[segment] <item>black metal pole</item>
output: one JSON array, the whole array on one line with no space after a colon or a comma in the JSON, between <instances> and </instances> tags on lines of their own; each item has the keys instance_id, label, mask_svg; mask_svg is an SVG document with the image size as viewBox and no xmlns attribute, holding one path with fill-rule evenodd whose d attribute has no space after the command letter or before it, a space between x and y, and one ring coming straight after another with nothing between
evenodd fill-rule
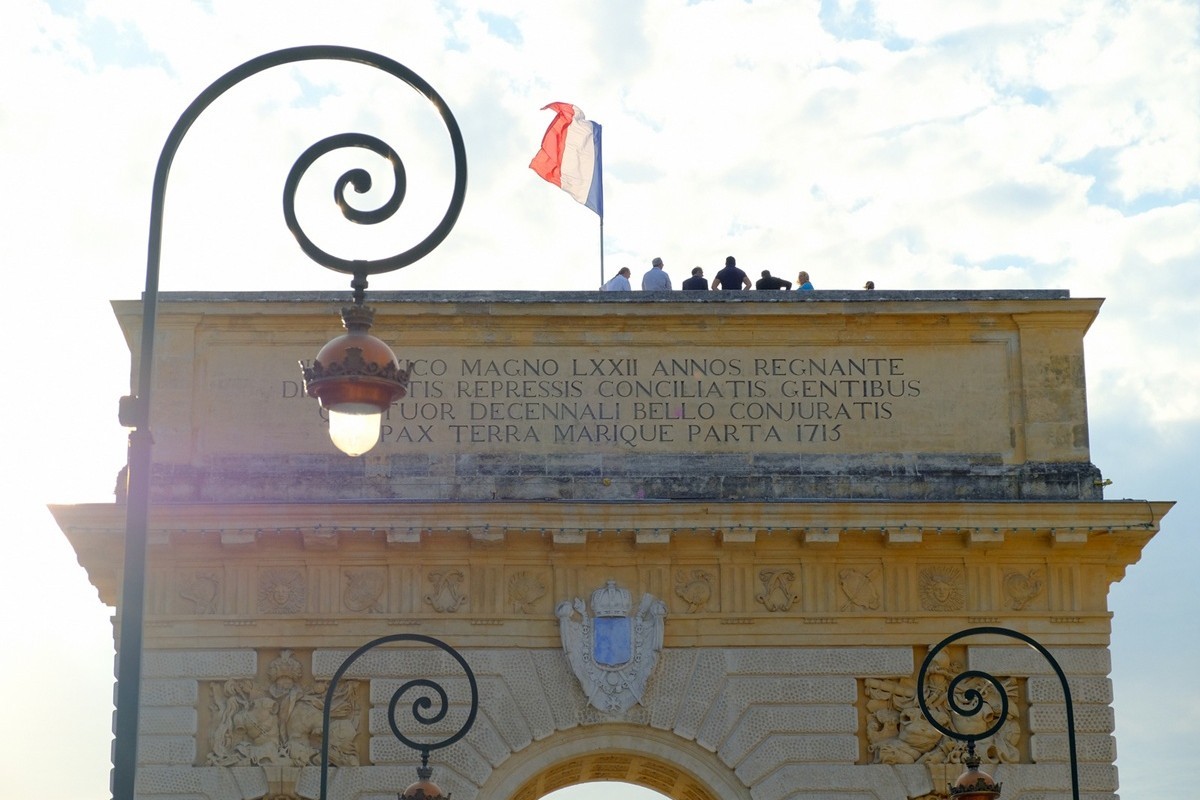
<instances>
[{"instance_id":1,"label":"black metal pole","mask_svg":"<svg viewBox=\"0 0 1200 800\"><path fill-rule=\"evenodd\" d=\"M202 112L233 85L268 68L301 61L330 60L353 62L379 69L403 81L435 105L450 135L456 170L454 191L443 219L428 237L408 250L391 257L371 261L339 259L315 247L301 229L292 211L295 189L304 170L317 157L341 146L371 149L391 161L398 178L392 196L378 212L358 212L343 202L342 193L349 184L359 193L370 189L370 177L362 170L352 170L338 180L336 198L344 216L357 224L374 224L393 215L404 196L403 168L397 155L379 140L362 134L345 134L325 140L302 154L285 182L284 205L285 221L308 256L329 269L362 277L390 271L412 264L438 246L455 224L465 198L466 170L465 146L457 123L443 99L427 82L398 62L373 52L349 47L317 45L284 49L258 56L231 70L197 96L175 123L159 156L152 191L142 326L135 395L121 399L120 423L131 429L128 446L126 523L123 583L118 618L119 625L112 786L114 800L133 800L136 788L138 732L142 662L145 582L152 467L152 438L150 420L154 359L154 348L165 197L170 169L182 139Z\"/></svg>"}]
</instances>

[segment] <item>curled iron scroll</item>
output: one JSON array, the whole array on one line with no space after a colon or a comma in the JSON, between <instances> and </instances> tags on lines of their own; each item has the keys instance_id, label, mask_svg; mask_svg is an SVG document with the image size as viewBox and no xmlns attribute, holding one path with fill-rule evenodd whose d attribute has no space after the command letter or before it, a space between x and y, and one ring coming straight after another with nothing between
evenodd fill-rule
<instances>
[{"instance_id":1,"label":"curled iron scroll","mask_svg":"<svg viewBox=\"0 0 1200 800\"><path fill-rule=\"evenodd\" d=\"M467 716L457 731L445 738L430 742L417 742L403 733L396 717L397 707L402 699L415 689L427 690L416 694L410 709L413 720L420 725L433 725L444 719L450 708L449 697L444 687L433 679L417 678L406 681L393 694L388 706L388 720L390 728L398 740L421 754L422 767L427 766L430 751L447 747L462 739L473 726L478 710L478 685L472 669L459 652L441 640L421 634L401 633L381 637L364 644L348 656L334 673L327 688L323 714L320 789L319 797L326 798L328 778L328 735L333 696L337 683L351 666L365 653L379 646L392 643L409 642L431 645L451 656L463 671L470 689ZM436 701L430 697L436 695Z\"/></svg>"},{"instance_id":2,"label":"curled iron scroll","mask_svg":"<svg viewBox=\"0 0 1200 800\"><path fill-rule=\"evenodd\" d=\"M351 170L339 178L335 187L335 200L348 220L361 224L375 224L392 216L400 206L406 189L403 166L394 150L378 139L361 133L346 133L327 138L310 147L293 166L285 183L284 196L285 221L307 255L326 268L352 275L360 282L367 276L397 270L424 257L442 242L456 223L464 201L467 176L465 145L457 122L443 99L424 79L397 61L370 51L342 46L318 45L282 49L253 58L225 74L198 95L179 118L168 137L158 162L152 196L150 234L147 265L147 292L156 295L161 247L165 190L171 165L184 136L201 113L222 94L246 78L273 67L305 61L342 61L370 66L403 81L433 104L448 132L455 165L454 187L446 210L440 222L426 238L411 248L390 257L374 260L354 260L339 258L316 247L301 230L294 213L294 192L303 172L319 156L336 149L355 147L371 150L391 162L397 182L391 197L378 209L362 212L352 208L344 201L347 185L362 193L370 187L370 177L364 169Z\"/></svg>"},{"instance_id":3,"label":"curled iron scroll","mask_svg":"<svg viewBox=\"0 0 1200 800\"><path fill-rule=\"evenodd\" d=\"M977 635L996 635L1017 639L1038 651L1052 667L1059 680L1064 695L1073 798L1079 800L1078 761L1075 734L1073 707L1070 689L1065 673L1053 655L1038 641L1020 632L1008 628L989 626L982 626L963 630L949 636L930 648L918 672L916 694L922 712L927 722L942 734L956 740L967 742L969 747L973 747L974 742L993 735L998 732L1007 716L1008 698L999 679L988 673L977 670L968 670L955 677L948 685L947 692L951 710L960 716L969 717L978 714L985 706L983 694L973 687L963 690L963 703L959 703L956 696L958 687L966 680L981 679L991 684L1002 701L1002 710L995 725L981 732L963 733L942 725L928 707L926 679L930 668L939 653L945 648L958 640Z\"/></svg>"},{"instance_id":4,"label":"curled iron scroll","mask_svg":"<svg viewBox=\"0 0 1200 800\"><path fill-rule=\"evenodd\" d=\"M449 134L455 162L455 185L445 213L436 227L421 241L409 249L389 257L372 260L344 259L320 249L303 230L295 214L295 195L304 173L322 155L345 148L360 148L372 151L391 164L394 183L392 193L377 209L361 210L351 207L346 198L348 186L363 194L373 185L370 175L365 169L352 169L343 174L335 183L334 200L346 219L357 224L376 224L390 218L400 208L407 190L406 172L400 156L386 143L375 137L359 133L345 133L326 138L309 147L294 163L285 181L283 203L285 222L306 255L326 268L352 275L360 281L367 276L396 270L419 260L438 246L446 237L456 222L464 202L467 171L464 142L456 121L443 100L423 79L399 63L371 54L374 58L366 62L402 80L428 98L438 110Z\"/></svg>"}]
</instances>

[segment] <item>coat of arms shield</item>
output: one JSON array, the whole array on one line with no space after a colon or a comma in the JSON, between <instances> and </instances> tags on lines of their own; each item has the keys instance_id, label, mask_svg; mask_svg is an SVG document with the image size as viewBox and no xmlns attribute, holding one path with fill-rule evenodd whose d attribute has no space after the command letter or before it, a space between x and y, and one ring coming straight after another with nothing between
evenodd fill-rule
<instances>
[{"instance_id":1,"label":"coat of arms shield","mask_svg":"<svg viewBox=\"0 0 1200 800\"><path fill-rule=\"evenodd\" d=\"M662 648L664 619L666 614L665 602L648 593L644 594L636 612L632 610L631 593L611 579L591 594L591 609L578 597L560 602L556 609L565 654L590 703L604 712L623 712L641 701L648 680Z\"/></svg>"}]
</instances>

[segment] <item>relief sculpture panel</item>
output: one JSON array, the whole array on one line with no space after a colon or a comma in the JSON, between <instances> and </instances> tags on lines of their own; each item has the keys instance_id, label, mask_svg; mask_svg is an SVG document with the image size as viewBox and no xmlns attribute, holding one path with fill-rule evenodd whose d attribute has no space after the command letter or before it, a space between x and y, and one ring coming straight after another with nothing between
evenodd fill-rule
<instances>
[{"instance_id":1,"label":"relief sculpture panel","mask_svg":"<svg viewBox=\"0 0 1200 800\"><path fill-rule=\"evenodd\" d=\"M965 743L942 735L924 716L916 696L915 678L867 678L862 681L866 763L879 764L934 764L961 763L965 752ZM1003 705L995 686L981 678L968 678L957 685L955 696L959 707L971 707L964 697L970 691L980 692L982 704L979 713L969 716L960 715L950 708L949 682L966 669L945 650L937 654L926 677L926 703L938 723L962 734L981 733L996 724ZM1007 719L995 735L978 741L975 747L982 760L991 763L1019 763L1023 736L1019 707L1019 683L1014 677L999 679L1008 698Z\"/></svg>"},{"instance_id":2,"label":"relief sculpture panel","mask_svg":"<svg viewBox=\"0 0 1200 800\"><path fill-rule=\"evenodd\" d=\"M292 650L285 649L268 665L265 677L214 681L207 685L208 725L200 740L208 746L201 763L210 766L302 766L319 764L320 756L322 720L327 684L321 681L304 682L305 669ZM357 739L361 730L365 732L366 707L360 682L345 680L338 683L331 709L329 762L336 766L356 766L360 764Z\"/></svg>"}]
</instances>

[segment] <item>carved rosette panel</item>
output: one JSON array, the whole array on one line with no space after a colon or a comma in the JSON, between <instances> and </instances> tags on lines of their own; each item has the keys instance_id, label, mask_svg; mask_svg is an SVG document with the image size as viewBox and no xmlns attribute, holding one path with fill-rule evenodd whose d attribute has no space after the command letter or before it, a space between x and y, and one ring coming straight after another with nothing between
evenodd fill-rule
<instances>
[{"instance_id":1,"label":"carved rosette panel","mask_svg":"<svg viewBox=\"0 0 1200 800\"><path fill-rule=\"evenodd\" d=\"M202 702L208 702L199 738L202 747L207 746L207 751L201 758L201 763L209 766L282 766L301 767L319 764L326 683L306 679L307 670L291 649L284 649L268 665L264 676L202 683ZM361 762L359 755L360 733L366 734L368 705L364 698L366 686L357 681L343 680L338 682L331 707L329 751L330 763L336 766L358 766Z\"/></svg>"},{"instance_id":2,"label":"carved rosette panel","mask_svg":"<svg viewBox=\"0 0 1200 800\"><path fill-rule=\"evenodd\" d=\"M798 594L792 592L791 587L796 578L795 572L789 569L781 569L767 568L760 570L758 577L762 584L762 592L757 595L755 599L769 612L777 612L789 610L798 598Z\"/></svg>"},{"instance_id":3,"label":"carved rosette panel","mask_svg":"<svg viewBox=\"0 0 1200 800\"><path fill-rule=\"evenodd\" d=\"M524 614L530 614L534 612L537 604L547 593L547 588L544 576L526 571L518 571L509 576L506 585L506 601L513 613Z\"/></svg>"},{"instance_id":4,"label":"carved rosette panel","mask_svg":"<svg viewBox=\"0 0 1200 800\"><path fill-rule=\"evenodd\" d=\"M674 593L684 604L684 612L693 614L709 610L709 603L713 595L716 578L712 571L701 569L677 570L675 578Z\"/></svg>"},{"instance_id":5,"label":"carved rosette panel","mask_svg":"<svg viewBox=\"0 0 1200 800\"><path fill-rule=\"evenodd\" d=\"M466 604L468 598L463 583L466 575L459 568L440 571L432 571L428 573L428 580L431 590L423 599L425 603L433 608L438 613L455 613Z\"/></svg>"},{"instance_id":6,"label":"carved rosette panel","mask_svg":"<svg viewBox=\"0 0 1200 800\"><path fill-rule=\"evenodd\" d=\"M965 579L961 568L948 565L922 567L919 577L919 590L921 609L925 611L962 611L965 607Z\"/></svg>"},{"instance_id":7,"label":"carved rosette panel","mask_svg":"<svg viewBox=\"0 0 1200 800\"><path fill-rule=\"evenodd\" d=\"M387 576L385 567L361 567L347 570L343 573L344 585L342 595L343 606L351 612L372 614L384 612L384 596Z\"/></svg>"},{"instance_id":8,"label":"carved rosette panel","mask_svg":"<svg viewBox=\"0 0 1200 800\"><path fill-rule=\"evenodd\" d=\"M925 717L916 698L916 676L909 678L865 678L862 682L861 706L864 714L864 748L867 764L962 764L966 746L965 742L943 736ZM951 711L947 690L951 680L966 670L961 663L954 662L945 650L937 655L926 679L927 704L938 723L962 734L980 733L995 724L1003 706L996 689L990 682L980 678L964 680L957 689L961 706L970 707L962 695L974 689L984 697L981 712L971 716L961 716ZM996 735L976 742L977 752L984 761L991 763L1019 763L1025 735L1020 722L1019 709L1020 684L1016 678L1006 677L999 679L1008 697L1008 717Z\"/></svg>"},{"instance_id":9,"label":"carved rosette panel","mask_svg":"<svg viewBox=\"0 0 1200 800\"><path fill-rule=\"evenodd\" d=\"M223 573L221 569L215 568L194 568L176 570L175 577L176 595L172 603L178 613L202 615L215 614L219 612L223 585Z\"/></svg>"},{"instance_id":10,"label":"carved rosette panel","mask_svg":"<svg viewBox=\"0 0 1200 800\"><path fill-rule=\"evenodd\" d=\"M298 568L268 568L260 571L258 577L258 612L266 614L290 614L302 612L305 608L307 597L307 586L304 571Z\"/></svg>"}]
</instances>

